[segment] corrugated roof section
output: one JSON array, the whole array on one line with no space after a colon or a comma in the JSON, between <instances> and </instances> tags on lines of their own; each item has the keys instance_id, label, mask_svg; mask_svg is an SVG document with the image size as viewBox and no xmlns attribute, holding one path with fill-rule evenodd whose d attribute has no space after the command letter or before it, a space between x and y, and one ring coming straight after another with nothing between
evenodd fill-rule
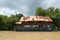
<instances>
[{"instance_id":1,"label":"corrugated roof section","mask_svg":"<svg viewBox=\"0 0 60 40\"><path fill-rule=\"evenodd\" d=\"M23 22L17 22L14 24L21 24Z\"/></svg>"},{"instance_id":2,"label":"corrugated roof section","mask_svg":"<svg viewBox=\"0 0 60 40\"><path fill-rule=\"evenodd\" d=\"M43 21L52 22L51 18L47 16L29 16L25 17L22 17L20 21L15 23L16 24L22 24L22 22L29 21Z\"/></svg>"},{"instance_id":3,"label":"corrugated roof section","mask_svg":"<svg viewBox=\"0 0 60 40\"><path fill-rule=\"evenodd\" d=\"M28 16L26 17L22 17L20 21L53 21L49 18L51 17L45 16L46 17L42 16Z\"/></svg>"}]
</instances>

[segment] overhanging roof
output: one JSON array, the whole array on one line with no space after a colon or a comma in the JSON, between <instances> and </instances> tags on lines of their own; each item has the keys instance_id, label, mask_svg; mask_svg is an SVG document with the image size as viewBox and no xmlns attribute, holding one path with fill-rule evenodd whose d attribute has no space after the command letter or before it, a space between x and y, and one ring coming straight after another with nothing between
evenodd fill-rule
<instances>
[{"instance_id":1,"label":"overhanging roof","mask_svg":"<svg viewBox=\"0 0 60 40\"><path fill-rule=\"evenodd\" d=\"M26 17L22 17L19 22L14 23L17 24L22 24L22 22L28 22L31 21L29 22L34 21L41 21L52 22L52 19L50 17L46 16L28 16Z\"/></svg>"},{"instance_id":2,"label":"overhanging roof","mask_svg":"<svg viewBox=\"0 0 60 40\"><path fill-rule=\"evenodd\" d=\"M49 18L51 17L45 16L46 17L40 16L28 16L26 17L22 17L20 21L53 21Z\"/></svg>"}]
</instances>

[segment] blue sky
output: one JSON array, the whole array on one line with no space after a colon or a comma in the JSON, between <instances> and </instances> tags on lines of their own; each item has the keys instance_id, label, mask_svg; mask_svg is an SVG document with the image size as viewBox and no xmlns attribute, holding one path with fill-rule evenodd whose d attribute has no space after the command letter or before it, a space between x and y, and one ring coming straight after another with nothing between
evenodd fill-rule
<instances>
[{"instance_id":1,"label":"blue sky","mask_svg":"<svg viewBox=\"0 0 60 40\"><path fill-rule=\"evenodd\" d=\"M44 7L42 8L55 7L60 8L60 0L0 0L0 14L4 15L8 15L8 16L12 14L22 13L23 14L26 16L33 16L36 8L39 6Z\"/></svg>"}]
</instances>

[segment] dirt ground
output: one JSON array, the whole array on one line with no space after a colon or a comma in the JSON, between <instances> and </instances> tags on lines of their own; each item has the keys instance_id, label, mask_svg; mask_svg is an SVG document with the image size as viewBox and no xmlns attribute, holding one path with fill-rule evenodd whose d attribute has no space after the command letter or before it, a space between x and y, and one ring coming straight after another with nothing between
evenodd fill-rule
<instances>
[{"instance_id":1,"label":"dirt ground","mask_svg":"<svg viewBox=\"0 0 60 40\"><path fill-rule=\"evenodd\" d=\"M60 40L60 32L18 32L6 31L0 31L0 40Z\"/></svg>"}]
</instances>

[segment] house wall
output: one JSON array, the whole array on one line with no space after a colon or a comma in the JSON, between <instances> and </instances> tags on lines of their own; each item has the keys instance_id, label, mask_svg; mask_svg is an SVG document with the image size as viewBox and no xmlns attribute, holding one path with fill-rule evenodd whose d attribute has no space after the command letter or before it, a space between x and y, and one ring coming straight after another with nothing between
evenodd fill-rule
<instances>
[{"instance_id":1,"label":"house wall","mask_svg":"<svg viewBox=\"0 0 60 40\"><path fill-rule=\"evenodd\" d=\"M36 26L34 27L35 26L30 27L20 26L22 25L18 26L17 25L16 30L51 30L52 28L51 27L47 27L47 25L43 25L43 26L40 25L39 27L39 24L37 28Z\"/></svg>"},{"instance_id":2,"label":"house wall","mask_svg":"<svg viewBox=\"0 0 60 40\"><path fill-rule=\"evenodd\" d=\"M36 24L35 22L33 23L29 24L31 23L26 24L28 23L25 24L25 23L18 25L15 26L15 30L52 30L52 29L49 24L51 23L47 22L44 22ZM35 23L35 24L34 25L34 23Z\"/></svg>"}]
</instances>

